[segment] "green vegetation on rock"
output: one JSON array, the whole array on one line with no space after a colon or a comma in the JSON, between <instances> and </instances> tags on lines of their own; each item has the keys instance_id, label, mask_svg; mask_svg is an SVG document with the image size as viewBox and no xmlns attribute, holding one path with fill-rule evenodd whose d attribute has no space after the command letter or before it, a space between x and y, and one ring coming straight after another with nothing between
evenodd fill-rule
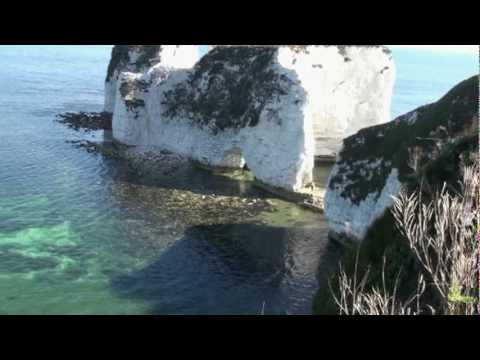
<instances>
[{"instance_id":1,"label":"green vegetation on rock","mask_svg":"<svg viewBox=\"0 0 480 360\"><path fill-rule=\"evenodd\" d=\"M338 171L329 184L329 188L333 189L342 183L349 182L342 191L342 196L351 200L354 204L358 204L370 194L374 193L383 188L390 173L393 168L398 169L400 181L405 182L414 175L414 170L410 167L411 151L416 149L420 163L427 164L448 152L456 138L478 134L478 77L475 76L459 84L435 104L427 105L400 117L390 123L364 129L344 141L344 146L337 163ZM381 163L375 166L367 167L380 159Z\"/></svg>"},{"instance_id":2,"label":"green vegetation on rock","mask_svg":"<svg viewBox=\"0 0 480 360\"><path fill-rule=\"evenodd\" d=\"M131 51L138 51L138 56L134 64L135 70L140 71L146 67L151 66L153 61L160 61L160 54L162 49L162 45L115 45L112 50L111 59L108 67L106 81L110 81L116 72L131 63L130 54Z\"/></svg>"},{"instance_id":3,"label":"green vegetation on rock","mask_svg":"<svg viewBox=\"0 0 480 360\"><path fill-rule=\"evenodd\" d=\"M452 193L458 192L462 166L472 165L478 155L478 77L475 76L459 84L437 103L425 106L401 117L391 123L361 130L358 134L347 139L339 161L340 166L344 166L344 172L340 171L328 184L332 188L346 180L344 176L354 182L345 188L344 195L357 203L361 201L369 194L383 187L391 168L399 169L400 179L408 192L422 188L424 201L429 201L433 193L446 183ZM389 291L393 290L396 278L400 273L398 293L399 298L404 301L415 291L420 270L407 242L396 227L393 215L387 210L384 215L373 224L360 245L350 244L345 247L341 262L347 275L353 278L357 256L358 260L357 276L361 278L366 271L370 271L366 291L374 287L382 288L382 271L385 257L387 261L385 283ZM328 277L332 288L325 286L316 294L313 305L314 314L334 314L338 313L331 291L338 292L338 280L339 270ZM371 178L359 173L363 168L353 163L368 159L373 159L383 158L382 166L389 169L373 169ZM427 288L422 302L434 306L439 302L431 288ZM411 148L417 148L417 169L412 169ZM453 299L461 301L458 292L453 291L451 295Z\"/></svg>"},{"instance_id":4,"label":"green vegetation on rock","mask_svg":"<svg viewBox=\"0 0 480 360\"><path fill-rule=\"evenodd\" d=\"M201 59L194 68L187 81L180 83L173 89L166 92L163 103L166 107L165 116L170 118L177 117L183 117L190 118L197 126L208 127L215 134L228 128L237 128L252 127L258 124L260 114L267 103L276 97L287 94L292 82L287 76L278 73L273 67L273 59L279 48L268 46L257 46L251 47L241 46L239 47L216 47ZM271 114L273 118L280 121L278 116Z\"/></svg>"}]
</instances>

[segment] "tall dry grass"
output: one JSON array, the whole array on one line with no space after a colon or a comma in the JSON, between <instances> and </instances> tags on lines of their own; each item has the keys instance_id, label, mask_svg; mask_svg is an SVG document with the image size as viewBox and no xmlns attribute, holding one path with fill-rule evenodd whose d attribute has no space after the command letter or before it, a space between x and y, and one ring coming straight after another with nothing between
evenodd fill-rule
<instances>
[{"instance_id":1,"label":"tall dry grass","mask_svg":"<svg viewBox=\"0 0 480 360\"><path fill-rule=\"evenodd\" d=\"M395 198L392 212L397 226L415 257L422 270L419 275L417 290L407 301L400 300L397 294L399 276L390 292L385 285L385 259L382 273L383 286L379 288L366 289L369 270L359 279L356 265L354 273L351 277L341 268L339 278L339 294L332 293L341 315L411 315L425 313L443 314L468 315L480 314L480 237L478 233L479 217L480 213L478 207L480 175L478 163L473 166L465 166L458 192L444 185L442 189L432 194L428 201L422 200L422 188L410 195L403 191ZM434 308L430 305L421 304L421 300L427 286L434 289L439 305Z\"/></svg>"}]
</instances>

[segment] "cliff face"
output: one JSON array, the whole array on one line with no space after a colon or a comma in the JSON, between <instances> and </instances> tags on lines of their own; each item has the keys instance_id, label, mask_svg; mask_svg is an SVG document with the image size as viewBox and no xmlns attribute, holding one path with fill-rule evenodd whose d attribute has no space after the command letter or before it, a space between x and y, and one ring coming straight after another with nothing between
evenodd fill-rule
<instances>
[{"instance_id":1,"label":"cliff face","mask_svg":"<svg viewBox=\"0 0 480 360\"><path fill-rule=\"evenodd\" d=\"M171 45L146 51L145 47L131 46L115 50L106 87L106 110L113 108L113 134L116 139L126 144L156 146L176 152L208 166L240 168L247 164L257 179L269 185L296 192L311 184L314 155L335 156L343 138L366 126L383 123L389 120L390 104L394 78L394 69L391 53L381 46L216 46L198 62L196 56L188 56L191 47Z\"/></svg>"},{"instance_id":2,"label":"cliff face","mask_svg":"<svg viewBox=\"0 0 480 360\"><path fill-rule=\"evenodd\" d=\"M245 45L245 47L286 48L295 54L291 59L294 70L302 74L301 79L303 83L308 89L308 95L312 108L313 133L315 140L315 156L335 157L340 149L342 140L365 127L384 123L390 121L390 108L395 76L395 65L390 51L382 46L357 45L353 46L330 45L326 46L315 46L295 45L273 46ZM240 46L224 45L211 45L209 49L232 47L237 48Z\"/></svg>"},{"instance_id":3,"label":"cliff face","mask_svg":"<svg viewBox=\"0 0 480 360\"><path fill-rule=\"evenodd\" d=\"M145 73L151 68L159 64L167 67L176 68L191 68L199 58L199 52L197 46L187 46L175 45L171 46L159 45L116 45L113 47L105 84L105 98L104 111L113 113L115 108L116 96L118 89L118 81L121 74L125 72L138 73Z\"/></svg>"},{"instance_id":4,"label":"cliff face","mask_svg":"<svg viewBox=\"0 0 480 360\"><path fill-rule=\"evenodd\" d=\"M467 161L471 154L478 152L478 77L475 76L459 84L436 103L424 106L398 118L390 123L364 129L344 141L344 146L331 174L325 199L325 211L330 227L334 234L343 235L355 240L363 240L372 224L381 217L392 204L392 196L398 195L402 186L418 185L418 181L423 177L427 179L431 185L441 185L444 181L455 186L462 162Z\"/></svg>"}]
</instances>

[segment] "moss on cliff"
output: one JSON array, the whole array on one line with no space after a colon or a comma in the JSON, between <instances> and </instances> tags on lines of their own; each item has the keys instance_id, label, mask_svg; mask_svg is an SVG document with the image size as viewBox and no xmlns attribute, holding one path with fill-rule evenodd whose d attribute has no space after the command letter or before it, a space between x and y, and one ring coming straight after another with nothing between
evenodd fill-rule
<instances>
[{"instance_id":1,"label":"moss on cliff","mask_svg":"<svg viewBox=\"0 0 480 360\"><path fill-rule=\"evenodd\" d=\"M415 172L409 165L412 149L418 149L420 166L432 161L438 156L444 152L444 148L451 146L451 140L457 138L465 133L475 134L478 127L478 77L475 76L459 84L440 100L436 103L425 106L398 118L393 122L361 130L356 134L344 140L344 147L340 154L340 159L337 163L338 171L332 178L329 184L329 188L343 187L341 193L343 197L348 198L357 205L364 200L370 194L377 192L378 196L393 168L398 169L400 181L405 181ZM376 166L368 167L369 163ZM380 160L379 164L375 163Z\"/></svg>"},{"instance_id":2,"label":"moss on cliff","mask_svg":"<svg viewBox=\"0 0 480 360\"><path fill-rule=\"evenodd\" d=\"M139 55L135 63L137 69L142 69L146 67L151 66L153 62L159 62L160 60L162 45L142 45L139 51Z\"/></svg>"},{"instance_id":3,"label":"moss on cliff","mask_svg":"<svg viewBox=\"0 0 480 360\"><path fill-rule=\"evenodd\" d=\"M404 301L415 292L420 269L406 241L397 228L393 217L390 211L387 212L372 225L361 245L350 244L345 247L341 262L348 277L353 277L358 252L358 273L360 277L370 268L370 273L366 289L374 287L382 288L382 280L383 258L387 258L385 282L391 293L397 276L400 273L398 293L399 297ZM436 159L427 165L422 173L409 179L403 184L411 191L417 190L421 178L425 178L434 190L439 188L446 182L450 187L452 191L459 191L459 184L462 164L472 165L473 161L478 161L471 154L478 154L478 136L470 136L458 140ZM315 294L313 305L313 310L315 314L331 315L339 313L329 287L324 287ZM427 288L421 303L437 307L438 300L431 288ZM338 280L339 272L335 271L328 279L332 286L333 291L338 294ZM430 192L426 192L422 195L425 201L429 200Z\"/></svg>"},{"instance_id":4,"label":"moss on cliff","mask_svg":"<svg viewBox=\"0 0 480 360\"><path fill-rule=\"evenodd\" d=\"M143 94L148 92L149 86L150 84L144 80L140 79L127 79L122 82L119 88L119 91L126 106L129 111L134 113L135 120L139 115L139 109L146 107L145 101L141 98Z\"/></svg>"},{"instance_id":5,"label":"moss on cliff","mask_svg":"<svg viewBox=\"0 0 480 360\"><path fill-rule=\"evenodd\" d=\"M115 45L112 49L110 61L108 67L106 81L110 81L114 75L115 71L116 70L123 67L128 63L129 59L129 53L130 45Z\"/></svg>"},{"instance_id":6,"label":"moss on cliff","mask_svg":"<svg viewBox=\"0 0 480 360\"><path fill-rule=\"evenodd\" d=\"M249 47L245 46L233 47L228 47L216 47L200 60L187 80L166 93L163 103L166 107L164 115L171 118L180 117L187 118L199 126L208 128L215 134L228 128L241 128L258 125L260 115L266 104L277 96L286 95L291 84L291 80L287 77L279 74L271 67L278 47L262 46Z\"/></svg>"},{"instance_id":7,"label":"moss on cliff","mask_svg":"<svg viewBox=\"0 0 480 360\"><path fill-rule=\"evenodd\" d=\"M160 54L162 49L162 45L115 45L112 49L111 57L107 72L106 81L110 81L114 75L115 71L119 71L129 65L134 67L131 71L139 71L160 61ZM132 65L130 57L132 51L138 52L138 56L135 62Z\"/></svg>"},{"instance_id":8,"label":"moss on cliff","mask_svg":"<svg viewBox=\"0 0 480 360\"><path fill-rule=\"evenodd\" d=\"M344 173L336 176L332 181L331 187L348 179L355 182L345 187L345 196L349 196L358 201L362 199L365 193L373 193L384 186L386 170L372 169L373 176L370 181L361 174L361 168L351 170L355 163L365 159L375 159L383 155L384 161L392 162L387 168L397 167L400 171L400 178L407 191L414 191L418 189L421 181L430 185L424 190L423 199L428 202L430 195L445 183L449 184L449 191L458 191L462 165L469 165L478 160L478 88L478 77L473 77L459 84L437 103L425 106L412 113L402 116L392 123L362 130L356 135L346 140L340 163L349 165ZM360 276L370 267L371 271L367 287L381 287L383 260L384 254L387 260L386 273L387 288L393 289L396 275L401 271L399 297L404 300L414 292L420 270L406 241L397 229L391 212L389 210L372 225L360 246L347 245L341 260L348 276L353 276L357 251L359 258L358 272ZM337 310L330 289L324 286L315 296L313 308L315 314L336 314ZM416 146L419 150L418 170L414 172L408 165L410 157L408 149ZM423 298L424 303L435 306L437 301L432 291L428 289ZM338 270L329 277L334 291L338 291Z\"/></svg>"}]
</instances>

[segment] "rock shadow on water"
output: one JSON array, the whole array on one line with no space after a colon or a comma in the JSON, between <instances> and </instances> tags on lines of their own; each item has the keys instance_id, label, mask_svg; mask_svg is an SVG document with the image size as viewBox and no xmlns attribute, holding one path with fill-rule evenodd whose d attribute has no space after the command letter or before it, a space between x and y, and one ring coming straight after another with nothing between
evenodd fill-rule
<instances>
[{"instance_id":1,"label":"rock shadow on water","mask_svg":"<svg viewBox=\"0 0 480 360\"><path fill-rule=\"evenodd\" d=\"M309 314L313 295L317 288L316 272L322 257L327 249L327 242L312 236L306 239L304 233L295 234L292 229L253 224L228 224L224 225L204 225L191 227L185 233L183 237L147 266L139 270L111 278L111 286L117 296L146 302L150 307L150 314L228 315L232 314L259 315L265 302L264 314Z\"/></svg>"}]
</instances>

